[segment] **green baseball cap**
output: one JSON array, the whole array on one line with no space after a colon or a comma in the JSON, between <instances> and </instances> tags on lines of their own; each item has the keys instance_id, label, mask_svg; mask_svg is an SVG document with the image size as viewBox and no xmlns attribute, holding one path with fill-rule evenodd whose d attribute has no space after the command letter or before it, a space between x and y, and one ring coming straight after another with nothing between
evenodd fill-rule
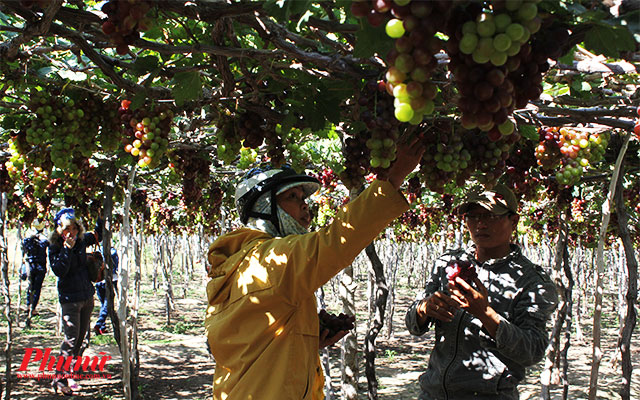
<instances>
[{"instance_id":1,"label":"green baseball cap","mask_svg":"<svg viewBox=\"0 0 640 400\"><path fill-rule=\"evenodd\" d=\"M491 189L476 189L469 192L464 201L458 208L458 213L463 214L468 211L469 207L473 204L476 204L497 215L501 215L509 213L513 213L517 214L518 208L518 201L514 193L506 186L502 184L497 184Z\"/></svg>"}]
</instances>

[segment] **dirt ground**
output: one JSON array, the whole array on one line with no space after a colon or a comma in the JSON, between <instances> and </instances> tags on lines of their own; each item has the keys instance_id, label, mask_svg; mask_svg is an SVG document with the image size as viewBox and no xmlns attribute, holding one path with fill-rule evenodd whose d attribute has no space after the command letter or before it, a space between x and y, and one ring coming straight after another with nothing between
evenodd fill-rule
<instances>
[{"instance_id":1,"label":"dirt ground","mask_svg":"<svg viewBox=\"0 0 640 400\"><path fill-rule=\"evenodd\" d=\"M174 287L176 306L171 315L172 324L167 328L163 293L161 289L155 293L144 284L139 330L140 374L139 389L143 399L210 399L212 378L215 366L206 349L203 324L205 301L204 282L190 283L186 298L182 298L184 291L180 286ZM379 399L416 399L418 390L417 379L425 368L433 339L432 333L417 338L409 335L404 327L404 313L414 294L414 290L400 290L394 315L394 334L387 340L385 327L377 340L378 348L376 370L379 381ZM56 355L62 339L55 335L57 296L54 277L50 272L46 279L40 304L38 308L40 315L36 316L30 329L26 329L22 320L14 329L13 356L14 384L11 399L57 399L47 379L17 378L15 373L23 359L25 348L51 348ZM79 380L81 387L74 398L106 400L123 399L121 360L109 327L109 334L91 338L91 345L84 356L95 356L102 352L114 358L108 361L100 378ZM583 399L587 397L590 370L591 346L589 341L591 322L586 318L581 321L587 340L583 342L571 341L569 374L569 399ZM616 347L617 329L611 321L605 321L602 340L604 355L600 370L598 399L617 399L621 378L620 367L612 367L611 358ZM632 384L632 399L640 399L640 335L636 327L632 345L634 372ZM520 390L522 399L539 398L539 366L530 371ZM339 365L339 348L335 347L331 350L333 388L339 390L340 380ZM367 399L366 378L361 364L359 384L359 399ZM358 321L357 332L360 344L365 334L364 321ZM6 343L6 319L0 325L0 340ZM562 387L553 387L553 399L561 399ZM16 296L18 289L18 279L12 281L11 291ZM3 381L5 360L3 353L0 368ZM359 303L359 313L366 313L363 299ZM37 373L36 363L32 363L27 372ZM92 320L97 317L99 304L96 297L96 306Z\"/></svg>"}]
</instances>

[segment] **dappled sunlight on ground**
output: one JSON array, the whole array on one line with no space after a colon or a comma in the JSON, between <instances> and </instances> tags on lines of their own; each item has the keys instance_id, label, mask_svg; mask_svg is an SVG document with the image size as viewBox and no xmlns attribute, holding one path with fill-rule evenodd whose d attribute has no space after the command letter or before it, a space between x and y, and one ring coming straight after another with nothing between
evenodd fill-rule
<instances>
[{"instance_id":1,"label":"dappled sunlight on ground","mask_svg":"<svg viewBox=\"0 0 640 400\"><path fill-rule=\"evenodd\" d=\"M187 300L182 298L183 290L174 288L176 309L170 315L171 326L167 328L164 293L160 288L155 294L145 284L139 318L139 349L141 362L139 387L144 398L156 400L211 400L213 374L215 365L207 350L203 323L206 305L205 283L193 280L189 284ZM376 373L379 380L378 396L380 400L415 400L419 394L418 378L424 371L433 342L433 333L428 333L422 337L412 337L404 326L404 315L415 294L414 290L399 288L394 315L393 335L387 340L387 326L383 328L377 339ZM19 326L14 325L13 369L17 371L26 347L52 348L52 355L57 354L62 338L55 335L57 296L54 277L50 274L46 278L41 303L38 308L40 315L35 317L32 329L26 330L21 322ZM109 326L109 333L100 338L92 337L92 344L84 356L93 356L102 351L114 358L106 363L105 372L112 374L111 378L78 381L82 387L75 399L110 400L123 400L121 359ZM587 398L590 370L591 348L591 320L585 317L582 321L586 342L580 343L572 337L569 372L570 386L569 399ZM603 324L602 348L605 354L600 369L598 399L617 399L621 378L620 367L612 368L611 357L616 346L617 328L612 320L604 319ZM55 396L48 380L18 379L12 391L12 398L30 400L61 399L60 395ZM522 400L539 399L539 383L541 363L529 371L527 378L520 386ZM631 398L640 399L640 332L636 328L632 342L634 372ZM366 332L362 317L366 312L366 304L362 295L367 285L360 285L358 301L359 320L357 326L360 349ZM332 362L331 380L334 388L340 388L340 374L338 367L340 348L335 346L331 348ZM364 362L361 358L359 369L359 400L367 400L367 384L364 372ZM552 400L561 399L562 387L552 387ZM609 304L604 310L606 317L614 317ZM6 326L0 324L0 335L6 335ZM92 320L97 317L99 303L97 301ZM341 311L330 307L329 312ZM11 284L16 291L17 281ZM0 336L4 343L7 336ZM0 373L3 373L4 361Z\"/></svg>"}]
</instances>

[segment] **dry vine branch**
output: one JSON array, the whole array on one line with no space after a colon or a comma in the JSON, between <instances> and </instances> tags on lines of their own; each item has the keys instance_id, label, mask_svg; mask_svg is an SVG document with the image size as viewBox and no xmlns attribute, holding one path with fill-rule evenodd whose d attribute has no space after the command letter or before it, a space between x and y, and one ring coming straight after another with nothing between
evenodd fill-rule
<instances>
[{"instance_id":1,"label":"dry vine branch","mask_svg":"<svg viewBox=\"0 0 640 400\"><path fill-rule=\"evenodd\" d=\"M11 4L11 6L15 6L19 7L20 14L27 22L25 27L21 34L12 39L9 43L0 45L0 58L14 59L18 52L20 46L30 41L33 37L43 35L48 31L51 24L56 13L61 7L63 0L53 0L47 7L42 17L38 19L35 14L17 4ZM3 1L2 5L9 5L10 2Z\"/></svg>"}]
</instances>

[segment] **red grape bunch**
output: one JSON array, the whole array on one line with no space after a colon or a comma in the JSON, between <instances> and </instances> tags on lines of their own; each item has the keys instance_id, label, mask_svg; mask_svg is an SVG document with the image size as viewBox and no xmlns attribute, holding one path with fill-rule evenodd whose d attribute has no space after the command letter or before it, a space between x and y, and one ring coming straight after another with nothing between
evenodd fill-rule
<instances>
[{"instance_id":1,"label":"red grape bunch","mask_svg":"<svg viewBox=\"0 0 640 400\"><path fill-rule=\"evenodd\" d=\"M259 148L263 143L267 132L266 127L266 122L259 114L251 112L246 112L237 117L236 122L236 131L238 135L243 141L243 146L250 148Z\"/></svg>"},{"instance_id":2,"label":"red grape bunch","mask_svg":"<svg viewBox=\"0 0 640 400\"><path fill-rule=\"evenodd\" d=\"M535 145L530 141L522 141L516 145L514 149L510 153L509 157L506 161L507 184L512 188L514 192L522 198L529 199L535 198L536 194L536 188L540 182L539 177L532 175L537 164L535 153Z\"/></svg>"},{"instance_id":3,"label":"red grape bunch","mask_svg":"<svg viewBox=\"0 0 640 400\"><path fill-rule=\"evenodd\" d=\"M139 32L145 31L150 28L151 22L147 15L152 6L151 1L139 0L110 0L102 6L102 11L107 15L107 19L102 23L102 30L116 46L116 50L118 54L123 55L127 54L129 50L129 45L133 44L140 36Z\"/></svg>"},{"instance_id":4,"label":"red grape bunch","mask_svg":"<svg viewBox=\"0 0 640 400\"><path fill-rule=\"evenodd\" d=\"M402 214L394 225L394 231L398 239L408 241L423 240L431 236L432 225L436 227L442 215L442 211L437 207L428 207L424 204L418 203L415 207Z\"/></svg>"},{"instance_id":5,"label":"red grape bunch","mask_svg":"<svg viewBox=\"0 0 640 400\"><path fill-rule=\"evenodd\" d=\"M425 115L433 114L434 108L434 99L437 93L437 88L430 80L432 75L438 64L435 55L443 49L444 42L434 34L443 29L451 6L449 2L437 2L380 0L352 2L352 11L355 16L366 17L371 25L376 26L387 20L385 30L388 36L395 39L394 48L385 59L388 67L386 75L386 90L395 97L394 114L398 121L407 122L416 125L420 123Z\"/></svg>"},{"instance_id":6,"label":"red grape bunch","mask_svg":"<svg viewBox=\"0 0 640 400\"><path fill-rule=\"evenodd\" d=\"M564 128L555 128L541 128L540 133L540 142L536 148L536 156L538 164L547 175L555 174L556 179L560 185L573 185L578 182L586 169L600 161L604 155L610 136L608 131L591 133L586 130L581 130L563 127Z\"/></svg>"},{"instance_id":7,"label":"red grape bunch","mask_svg":"<svg viewBox=\"0 0 640 400\"><path fill-rule=\"evenodd\" d=\"M342 313L336 315L329 313L322 308L318 314L320 330L320 335L326 329L330 331L327 337L332 337L336 335L339 331L346 331L354 329L355 317Z\"/></svg>"},{"instance_id":8,"label":"red grape bunch","mask_svg":"<svg viewBox=\"0 0 640 400\"><path fill-rule=\"evenodd\" d=\"M330 191L334 190L338 184L338 177L331 168L325 168L321 171L322 172L315 177L320 181L324 188L326 188Z\"/></svg>"},{"instance_id":9,"label":"red grape bunch","mask_svg":"<svg viewBox=\"0 0 640 400\"><path fill-rule=\"evenodd\" d=\"M345 186L350 189L361 186L364 182L364 176L368 173L369 165L369 150L366 144L369 137L368 130L357 131L354 136L350 136L345 139L345 144L343 148L343 154L345 158L345 168L339 175L340 179Z\"/></svg>"},{"instance_id":10,"label":"red grape bunch","mask_svg":"<svg viewBox=\"0 0 640 400\"><path fill-rule=\"evenodd\" d=\"M640 214L640 180L635 179L631 186L623 190L623 197L628 204L629 208L635 212Z\"/></svg>"},{"instance_id":11,"label":"red grape bunch","mask_svg":"<svg viewBox=\"0 0 640 400\"><path fill-rule=\"evenodd\" d=\"M586 204L586 200L577 198L574 198L571 202L571 212L572 222L584 222L585 219L584 214Z\"/></svg>"},{"instance_id":12,"label":"red grape bunch","mask_svg":"<svg viewBox=\"0 0 640 400\"><path fill-rule=\"evenodd\" d=\"M271 164L277 167L282 166L285 162L284 150L285 148L283 141L280 135L279 136L275 127L269 125L265 132L265 140L267 147L267 155L269 158Z\"/></svg>"},{"instance_id":13,"label":"red grape bunch","mask_svg":"<svg viewBox=\"0 0 640 400\"><path fill-rule=\"evenodd\" d=\"M274 166L281 166L285 162L283 141L275 127L270 124L261 116L254 112L247 111L240 115L235 120L235 136L241 140L244 147L256 149L260 147L266 142L267 155ZM227 132L223 132L223 137L233 140L232 135Z\"/></svg>"},{"instance_id":14,"label":"red grape bunch","mask_svg":"<svg viewBox=\"0 0 640 400\"><path fill-rule=\"evenodd\" d=\"M224 191L219 180L213 179L210 183L208 188L203 192L203 200L200 204L200 208L202 212L202 221L207 232L211 234L220 234L220 226L219 222L221 214L220 211L224 196Z\"/></svg>"},{"instance_id":15,"label":"red grape bunch","mask_svg":"<svg viewBox=\"0 0 640 400\"><path fill-rule=\"evenodd\" d=\"M447 279L450 281L455 281L455 277L459 277L464 280L470 285L472 285L475 278L477 278L477 273L474 266L470 261L464 260L457 260L457 259L449 262L445 269Z\"/></svg>"},{"instance_id":16,"label":"red grape bunch","mask_svg":"<svg viewBox=\"0 0 640 400\"><path fill-rule=\"evenodd\" d=\"M633 131L638 141L639 140L640 142L640 118L638 118L636 119L636 123L634 126ZM638 115L639 117L640 115L640 107L638 107L636 111Z\"/></svg>"},{"instance_id":17,"label":"red grape bunch","mask_svg":"<svg viewBox=\"0 0 640 400\"><path fill-rule=\"evenodd\" d=\"M148 197L147 190L143 189L136 189L131 195L130 207L133 213L143 213L149 209L149 201Z\"/></svg>"},{"instance_id":18,"label":"red grape bunch","mask_svg":"<svg viewBox=\"0 0 640 400\"><path fill-rule=\"evenodd\" d=\"M512 80L515 87L515 108L524 108L527 104L529 100L534 100L538 99L543 90L542 83L543 75L549 68L549 64L548 59L558 59L562 54L562 52L569 38L569 32L566 27L556 23L551 18L542 21L542 27L539 32L533 36L529 47L523 46L518 56L520 62L514 61L508 77ZM519 65L515 67L516 62Z\"/></svg>"},{"instance_id":19,"label":"red grape bunch","mask_svg":"<svg viewBox=\"0 0 640 400\"><path fill-rule=\"evenodd\" d=\"M176 149L171 152L170 157L171 161L175 167L175 169L182 177L182 195L185 206L197 208L203 195L202 189L208 186L211 172L210 169L211 162L207 155L203 153L198 153L191 149Z\"/></svg>"},{"instance_id":20,"label":"red grape bunch","mask_svg":"<svg viewBox=\"0 0 640 400\"><path fill-rule=\"evenodd\" d=\"M447 49L451 59L450 69L453 73L460 95L458 106L462 113L462 123L465 128L470 129L477 127L483 131L492 131L493 138L497 140L502 135L506 136L513 132L513 125L508 122L508 117L516 106L517 88L509 74L519 68L521 58L530 53L531 49L528 43L532 34L540 29L540 20L537 16L537 7L534 1L521 2L492 2L490 7L484 7L479 3L469 3L466 8L459 8L454 17L449 21L447 33L450 37Z\"/></svg>"},{"instance_id":21,"label":"red grape bunch","mask_svg":"<svg viewBox=\"0 0 640 400\"><path fill-rule=\"evenodd\" d=\"M430 80L437 64L435 55L445 48L450 58L449 70L453 73L459 96L457 103L462 113L462 125L468 129L478 128L489 133L491 140L495 141L514 132L514 125L507 119L515 108L523 108L529 100L537 99L542 92L543 73L549 69L548 58L557 59L561 54L569 37L569 31L551 18L544 20L538 15L538 0L498 1L483 2L465 1L360 0L352 2L351 11L356 17L366 17L371 25L378 26L386 21L385 32L395 40L395 47L386 58L388 69L386 75L387 89L395 98L395 116L402 122L420 123L425 115L433 111L433 101L438 89ZM443 32L448 38L446 44L436 35Z\"/></svg>"},{"instance_id":22,"label":"red grape bunch","mask_svg":"<svg viewBox=\"0 0 640 400\"><path fill-rule=\"evenodd\" d=\"M411 203L422 197L421 196L422 192L422 186L420 180L418 176L414 176L407 180L407 187L406 192L408 201Z\"/></svg>"},{"instance_id":23,"label":"red grape bunch","mask_svg":"<svg viewBox=\"0 0 640 400\"><path fill-rule=\"evenodd\" d=\"M140 107L134 110L130 108L131 101L123 99L118 110L121 122L124 124L124 134L122 140L125 151L134 157L138 157L137 165L143 168L149 167L154 168L158 166L162 157L166 153L169 143L168 137L172 126L174 113L167 105L163 104L158 105L154 104L146 107Z\"/></svg>"},{"instance_id":24,"label":"red grape bunch","mask_svg":"<svg viewBox=\"0 0 640 400\"><path fill-rule=\"evenodd\" d=\"M370 132L370 135L365 142L369 156L368 165L362 164L366 169L387 169L395 158L399 122L393 118L393 98L386 93L386 84L382 81L371 80L366 83L358 98L357 104L359 108L356 113L357 119L365 123Z\"/></svg>"},{"instance_id":25,"label":"red grape bunch","mask_svg":"<svg viewBox=\"0 0 640 400\"><path fill-rule=\"evenodd\" d=\"M558 59L569 34L566 28L541 19L537 14L537 2L526 0L522 2L492 2L490 7L483 8L480 3L471 3L460 9L449 22L447 34L451 37L446 49L451 59L450 67L460 94L458 106L462 113L462 124L469 129L476 127L491 134L493 140L513 133L513 127L507 119L514 109L525 107L528 101L538 99L542 91L543 73L549 69L548 58Z\"/></svg>"},{"instance_id":26,"label":"red grape bunch","mask_svg":"<svg viewBox=\"0 0 640 400\"><path fill-rule=\"evenodd\" d=\"M536 159L539 166L546 170L552 170L558 164L559 164L562 157L562 153L560 153L560 147L562 146L561 135L557 127L551 127L547 128L541 128L539 131L539 143L535 150Z\"/></svg>"},{"instance_id":27,"label":"red grape bunch","mask_svg":"<svg viewBox=\"0 0 640 400\"><path fill-rule=\"evenodd\" d=\"M507 136L501 136L494 141L489 132L484 132L477 129L467 130L452 121L437 120L423 133L423 143L426 149L421 162L420 176L430 190L440 193L449 190L445 187L454 184L461 187L474 175L481 183L488 183L496 181L503 173L506 166L505 162L513 145L520 137L517 131Z\"/></svg>"}]
</instances>

